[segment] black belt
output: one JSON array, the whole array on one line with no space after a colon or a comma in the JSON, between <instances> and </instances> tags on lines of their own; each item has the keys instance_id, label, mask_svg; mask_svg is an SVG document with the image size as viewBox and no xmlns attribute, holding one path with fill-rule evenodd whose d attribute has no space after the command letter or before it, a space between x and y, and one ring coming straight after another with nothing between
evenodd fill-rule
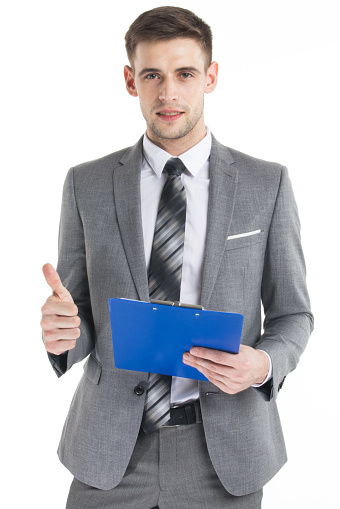
<instances>
[{"instance_id":1,"label":"black belt","mask_svg":"<svg viewBox=\"0 0 340 509\"><path fill-rule=\"evenodd\" d=\"M202 423L202 417L200 405L199 400L194 401L194 402L182 405L176 405L170 407L170 420L162 427L168 427L184 425L192 424L197 423Z\"/></svg>"}]
</instances>

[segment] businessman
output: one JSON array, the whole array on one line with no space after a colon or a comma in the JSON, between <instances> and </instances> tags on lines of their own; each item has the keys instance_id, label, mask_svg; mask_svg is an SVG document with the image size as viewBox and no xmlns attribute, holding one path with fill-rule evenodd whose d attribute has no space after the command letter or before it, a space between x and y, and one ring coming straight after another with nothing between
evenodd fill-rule
<instances>
[{"instance_id":1,"label":"businessman","mask_svg":"<svg viewBox=\"0 0 340 509\"><path fill-rule=\"evenodd\" d=\"M276 400L286 376L296 367L314 325L307 292L297 210L286 167L251 157L219 144L204 123L204 95L215 91L219 66L212 58L212 37L210 27L189 10L173 7L160 7L141 14L131 25L125 37L129 65L124 67L125 85L130 96L138 98L147 129L137 145L70 169L65 181L62 205L57 272L49 263L42 268L53 293L42 306L42 326L45 349L58 377L87 357L82 377L71 404L58 449L59 459L74 475L67 502L67 509L94 508L227 508L260 509L263 488L287 460ZM147 301L151 298L201 304L205 309L241 313L245 317L239 355L198 347L183 353L183 362L204 374L208 382L115 369L107 299L114 297ZM265 315L261 334L261 301Z\"/></svg>"}]
</instances>

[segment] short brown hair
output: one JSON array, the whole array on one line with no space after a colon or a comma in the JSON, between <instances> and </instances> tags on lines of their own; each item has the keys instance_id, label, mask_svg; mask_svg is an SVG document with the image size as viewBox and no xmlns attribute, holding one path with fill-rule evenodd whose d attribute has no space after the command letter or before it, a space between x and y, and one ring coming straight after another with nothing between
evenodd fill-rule
<instances>
[{"instance_id":1,"label":"short brown hair","mask_svg":"<svg viewBox=\"0 0 340 509\"><path fill-rule=\"evenodd\" d=\"M202 50L206 56L206 62L205 69L207 69L212 61L212 32L210 26L208 25L191 11L180 7L165 6L152 9L141 14L131 25L125 36L125 45L129 61L132 67L136 49L138 43L142 42L159 41L164 41L179 38L190 38L199 42Z\"/></svg>"}]
</instances>

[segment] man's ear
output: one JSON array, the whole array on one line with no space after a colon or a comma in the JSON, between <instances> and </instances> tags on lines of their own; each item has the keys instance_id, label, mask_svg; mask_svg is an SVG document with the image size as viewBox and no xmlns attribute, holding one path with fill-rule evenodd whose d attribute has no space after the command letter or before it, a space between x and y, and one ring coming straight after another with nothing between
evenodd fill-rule
<instances>
[{"instance_id":1,"label":"man's ear","mask_svg":"<svg viewBox=\"0 0 340 509\"><path fill-rule=\"evenodd\" d=\"M130 66L126 65L125 67L124 65L124 76L125 80L126 88L129 94L134 97L137 97L138 95L135 83L134 76L132 69Z\"/></svg>"},{"instance_id":2,"label":"man's ear","mask_svg":"<svg viewBox=\"0 0 340 509\"><path fill-rule=\"evenodd\" d=\"M218 69L218 63L215 61L213 61L207 70L206 77L206 84L205 93L210 93L215 89L217 85Z\"/></svg>"}]
</instances>

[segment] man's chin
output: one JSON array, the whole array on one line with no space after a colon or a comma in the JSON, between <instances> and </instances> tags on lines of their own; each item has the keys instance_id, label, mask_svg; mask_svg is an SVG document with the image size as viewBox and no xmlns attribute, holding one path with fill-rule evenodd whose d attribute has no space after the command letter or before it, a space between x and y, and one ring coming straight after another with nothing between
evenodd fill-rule
<instances>
[{"instance_id":1,"label":"man's chin","mask_svg":"<svg viewBox=\"0 0 340 509\"><path fill-rule=\"evenodd\" d=\"M150 127L154 135L161 139L169 139L167 140L179 139L185 137L192 129L192 128L188 126L180 128L172 125L168 126L170 127L165 127L159 128L153 124Z\"/></svg>"}]
</instances>

